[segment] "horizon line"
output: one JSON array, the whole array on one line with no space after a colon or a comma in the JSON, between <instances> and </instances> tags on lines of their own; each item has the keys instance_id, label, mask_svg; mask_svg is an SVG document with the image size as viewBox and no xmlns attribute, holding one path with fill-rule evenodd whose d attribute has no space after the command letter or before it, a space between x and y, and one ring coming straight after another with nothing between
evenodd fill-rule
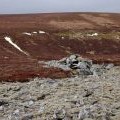
<instances>
[{"instance_id":1,"label":"horizon line","mask_svg":"<svg viewBox=\"0 0 120 120\"><path fill-rule=\"evenodd\" d=\"M54 14L59 13L57 14L62 14L67 13L65 14L69 13L67 14L72 13L87 13L85 14L89 13L87 14L91 13L95 14L95 13L108 14L120 14L120 12L102 12L98 11L94 12L92 11L88 11L82 12L84 11L79 12L75 12L69 11L68 12L66 11L64 12L32 12L28 13L30 12L22 13L0 13L0 15L25 15L38 14Z\"/></svg>"}]
</instances>

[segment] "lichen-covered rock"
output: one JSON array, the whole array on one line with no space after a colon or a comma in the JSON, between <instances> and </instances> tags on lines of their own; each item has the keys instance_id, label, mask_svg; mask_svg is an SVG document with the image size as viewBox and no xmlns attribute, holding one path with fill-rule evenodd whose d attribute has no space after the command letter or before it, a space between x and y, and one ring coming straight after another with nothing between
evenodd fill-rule
<instances>
[{"instance_id":1,"label":"lichen-covered rock","mask_svg":"<svg viewBox=\"0 0 120 120\"><path fill-rule=\"evenodd\" d=\"M58 61L54 60L46 62L44 62L46 68L47 67L55 67L60 68L66 71L66 70L70 70L75 72L73 73L77 73L78 76L78 74L81 75L89 75L100 76L106 71L113 67L115 65L111 64L101 65L97 64L93 64L92 60L90 60L86 58L82 58L81 56L77 55L70 55L72 56L68 57L62 59ZM76 70L76 72L74 71Z\"/></svg>"}]
</instances>

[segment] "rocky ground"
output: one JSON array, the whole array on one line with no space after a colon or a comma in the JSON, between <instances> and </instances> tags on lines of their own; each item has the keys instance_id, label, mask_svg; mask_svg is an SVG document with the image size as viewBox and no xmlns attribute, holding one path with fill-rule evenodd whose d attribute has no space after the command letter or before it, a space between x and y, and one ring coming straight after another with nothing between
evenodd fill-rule
<instances>
[{"instance_id":1,"label":"rocky ground","mask_svg":"<svg viewBox=\"0 0 120 120\"><path fill-rule=\"evenodd\" d=\"M89 60L77 57L73 55L68 58L65 58L59 61L53 63L53 61L48 62L46 67L54 66L60 67L65 69L70 69L73 71L81 71L81 66L78 66L79 63L82 63L82 74L77 74L70 78L59 79L55 79L45 78L47 79L39 78L31 79L31 82L22 83L16 82L18 83L8 83L6 82L0 83L0 120L119 120L120 116L120 66L106 65L105 71L100 74L90 74L86 74L86 69L87 62L93 62ZM77 68L73 70L73 67L76 67L76 63L74 66L74 62L79 58L79 62L77 62ZM99 70L101 70L101 65L96 65L99 66ZM91 68L96 64L92 64ZM83 65L85 69L83 71ZM67 63L65 66L65 61ZM59 62L59 66L57 63ZM64 66L63 64L64 61Z\"/></svg>"}]
</instances>

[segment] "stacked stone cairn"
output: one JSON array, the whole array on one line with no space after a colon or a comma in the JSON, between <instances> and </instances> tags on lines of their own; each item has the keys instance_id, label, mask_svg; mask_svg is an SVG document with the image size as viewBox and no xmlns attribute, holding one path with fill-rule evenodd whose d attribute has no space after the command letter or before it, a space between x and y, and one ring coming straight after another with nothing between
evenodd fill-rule
<instances>
[{"instance_id":1,"label":"stacked stone cairn","mask_svg":"<svg viewBox=\"0 0 120 120\"><path fill-rule=\"evenodd\" d=\"M80 75L90 75L99 76L103 74L106 70L111 68L115 65L111 64L103 64L99 65L97 64L93 64L92 60L85 58L80 57L82 56L76 55L71 55L70 57L64 58L59 61L59 63L63 64L64 65L65 65L70 68L74 71L75 71Z\"/></svg>"},{"instance_id":2,"label":"stacked stone cairn","mask_svg":"<svg viewBox=\"0 0 120 120\"><path fill-rule=\"evenodd\" d=\"M115 65L111 63L112 64L105 64L107 63L99 64L93 64L93 61L89 59L81 57L82 56L78 55L74 54L76 55L71 55L68 57L64 58L60 60L53 60L45 62L43 61L39 61L39 63L42 63L46 65L43 67L56 67L62 69L66 71L72 71L72 72L75 76L77 75L81 75L85 76L89 75L100 76L106 72L106 71L110 69Z\"/></svg>"}]
</instances>

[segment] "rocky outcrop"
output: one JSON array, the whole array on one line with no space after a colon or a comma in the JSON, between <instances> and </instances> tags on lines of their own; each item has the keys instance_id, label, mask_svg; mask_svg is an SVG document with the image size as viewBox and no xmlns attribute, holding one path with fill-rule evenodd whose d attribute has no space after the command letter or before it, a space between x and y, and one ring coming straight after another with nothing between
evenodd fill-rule
<instances>
[{"instance_id":1,"label":"rocky outcrop","mask_svg":"<svg viewBox=\"0 0 120 120\"><path fill-rule=\"evenodd\" d=\"M64 70L70 70L72 71L74 75L85 75L83 76L90 75L99 76L103 74L103 73L110 69L115 65L111 63L112 64L93 64L92 60L85 58L82 57L78 55L70 55L72 56L68 57L62 59L58 61L54 60L46 62L41 61L38 63L42 63L45 64L45 67L53 67L60 68Z\"/></svg>"}]
</instances>

